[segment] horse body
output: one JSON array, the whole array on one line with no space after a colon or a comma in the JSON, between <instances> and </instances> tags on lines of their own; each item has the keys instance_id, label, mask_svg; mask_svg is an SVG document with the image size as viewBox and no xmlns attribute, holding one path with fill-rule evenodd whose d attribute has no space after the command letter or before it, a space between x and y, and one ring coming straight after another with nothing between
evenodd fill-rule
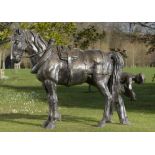
<instances>
[{"instance_id":1,"label":"horse body","mask_svg":"<svg viewBox=\"0 0 155 155\"><path fill-rule=\"evenodd\" d=\"M89 50L83 51L79 49L72 49L63 47L55 46L47 47L47 45L40 36L36 38L34 33L26 31L17 30L13 37L13 52L12 50L13 57L16 62L20 61L24 51L26 51L30 56L33 67L31 71L37 74L37 78L42 82L48 96L49 108L49 113L47 121L44 123L44 127L49 128L54 128L55 126L56 120L60 120L61 116L58 111L58 105L57 90L56 92L57 85L65 85L67 86L79 84L86 82L94 85L98 88L102 95L106 96L106 100L103 118L99 124L100 127L103 127L107 122L111 121L111 113L110 113L113 102L117 103L117 110L120 120L121 124L127 124L127 117L125 109L124 103L119 93L119 89L120 79L119 79L124 63L123 59L119 53L113 52L107 54L99 50ZM42 53L38 52L42 50ZM43 47L46 46L46 48Z\"/></svg>"},{"instance_id":2,"label":"horse body","mask_svg":"<svg viewBox=\"0 0 155 155\"><path fill-rule=\"evenodd\" d=\"M37 78L42 82L47 79L54 81L56 84L69 86L79 84L86 82L91 84L95 84L94 77L95 79L95 75L111 75L113 69L112 60L108 55L99 50L94 50L82 51L78 49L74 49L70 52L76 55L77 59L70 62L72 64L69 64L68 60L62 60L57 51L53 51L49 50L45 52L51 52L51 55L49 56L47 61L38 69L37 74ZM108 61L106 63L105 59L106 60Z\"/></svg>"}]
</instances>

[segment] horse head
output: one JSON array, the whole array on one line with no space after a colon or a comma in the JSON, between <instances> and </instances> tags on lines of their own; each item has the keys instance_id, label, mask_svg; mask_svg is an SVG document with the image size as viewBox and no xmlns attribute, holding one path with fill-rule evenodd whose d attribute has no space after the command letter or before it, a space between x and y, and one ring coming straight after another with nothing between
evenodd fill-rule
<instances>
[{"instance_id":1,"label":"horse head","mask_svg":"<svg viewBox=\"0 0 155 155\"><path fill-rule=\"evenodd\" d=\"M38 58L32 63L36 63L36 62L43 54L46 50L48 46L47 42L43 40L40 36L41 35L36 34L31 31L26 30L16 29L12 37L12 57L15 63L16 61L16 63L20 62L24 52L26 51L30 57L31 58Z\"/></svg>"},{"instance_id":2,"label":"horse head","mask_svg":"<svg viewBox=\"0 0 155 155\"><path fill-rule=\"evenodd\" d=\"M12 37L12 47L11 54L14 62L17 63L21 61L22 56L24 52L27 48L28 46L26 41L26 37L24 31L20 29L19 29L15 30L15 31Z\"/></svg>"}]
</instances>

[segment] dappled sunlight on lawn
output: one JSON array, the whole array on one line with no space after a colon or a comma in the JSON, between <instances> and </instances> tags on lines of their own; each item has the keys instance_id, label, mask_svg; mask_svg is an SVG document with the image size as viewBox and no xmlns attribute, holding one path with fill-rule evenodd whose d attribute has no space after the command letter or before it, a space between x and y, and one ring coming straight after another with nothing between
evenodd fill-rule
<instances>
[{"instance_id":1,"label":"dappled sunlight on lawn","mask_svg":"<svg viewBox=\"0 0 155 155\"><path fill-rule=\"evenodd\" d=\"M1 126L0 131L155 131L155 84L150 81L151 79L152 69L150 73L147 67L144 71L150 79L146 83L142 85L138 85L134 84L134 89L137 95L137 101L131 102L128 98L124 97L127 111L129 119L132 124L124 126L119 124L119 120L116 112L114 113L113 120L113 124L107 124L105 128L98 128L97 125L102 117L104 104L104 99L95 87L92 87L92 91L90 94L88 91L88 85L86 84L74 86L72 87L58 86L59 110L62 115L62 121L57 123L56 129L52 130L47 130L42 128L42 123L46 120L48 111L48 107L46 94L40 83L34 75L30 74L30 70L20 70L12 74L14 72L11 70L7 70L8 80L0 80L0 96L1 100L0 105L0 122ZM134 72L138 73L138 70Z\"/></svg>"}]
</instances>

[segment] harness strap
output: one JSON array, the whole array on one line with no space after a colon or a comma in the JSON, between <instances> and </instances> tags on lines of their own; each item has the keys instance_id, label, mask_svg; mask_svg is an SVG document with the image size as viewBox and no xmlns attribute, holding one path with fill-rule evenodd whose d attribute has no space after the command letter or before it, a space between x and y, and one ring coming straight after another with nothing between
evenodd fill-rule
<instances>
[{"instance_id":1,"label":"harness strap","mask_svg":"<svg viewBox=\"0 0 155 155\"><path fill-rule=\"evenodd\" d=\"M51 52L46 52L40 59L36 65L34 66L33 67L31 71L31 73L36 74L34 73L38 73L37 72L42 65L46 62L51 55Z\"/></svg>"},{"instance_id":2,"label":"harness strap","mask_svg":"<svg viewBox=\"0 0 155 155\"><path fill-rule=\"evenodd\" d=\"M69 73L68 84L71 82L73 73L72 70L73 62L77 59L79 58L76 56L68 56L67 60L68 68Z\"/></svg>"},{"instance_id":3,"label":"harness strap","mask_svg":"<svg viewBox=\"0 0 155 155\"><path fill-rule=\"evenodd\" d=\"M39 60L38 63L34 66L33 67L31 71L31 73L35 74L36 73L37 73L40 67L49 59L51 55L53 50L54 50L55 46L52 48L51 45L49 45L46 50L46 51L39 52L44 54L42 56Z\"/></svg>"}]
</instances>

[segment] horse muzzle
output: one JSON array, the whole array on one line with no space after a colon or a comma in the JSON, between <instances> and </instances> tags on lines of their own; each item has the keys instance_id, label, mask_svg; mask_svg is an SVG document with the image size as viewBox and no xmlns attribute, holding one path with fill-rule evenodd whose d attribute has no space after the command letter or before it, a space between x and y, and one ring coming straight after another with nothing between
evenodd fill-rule
<instances>
[{"instance_id":1,"label":"horse muzzle","mask_svg":"<svg viewBox=\"0 0 155 155\"><path fill-rule=\"evenodd\" d=\"M21 60L20 56L15 56L17 57L13 57L13 59L12 59L14 63L19 63Z\"/></svg>"}]
</instances>

